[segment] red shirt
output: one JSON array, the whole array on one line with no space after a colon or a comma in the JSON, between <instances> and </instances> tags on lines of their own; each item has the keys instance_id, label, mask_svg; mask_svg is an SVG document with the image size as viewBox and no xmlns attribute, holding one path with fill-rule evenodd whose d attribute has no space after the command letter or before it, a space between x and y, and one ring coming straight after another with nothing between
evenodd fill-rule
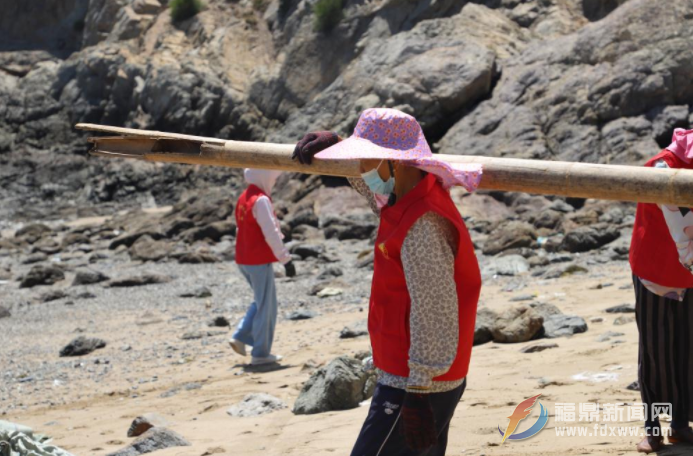
<instances>
[{"instance_id":1,"label":"red shirt","mask_svg":"<svg viewBox=\"0 0 693 456\"><path fill-rule=\"evenodd\" d=\"M452 381L464 378L468 370L473 342L476 313L481 284L480 272L470 237L462 219L448 191L444 190L434 175L430 174L393 206L382 208L380 224L375 249L374 270L368 323L375 366L388 373L404 377L409 375L408 361L410 344L409 317L411 301L408 291L400 254L403 242L410 228L421 216L430 211L436 212L450 221L457 230L459 236L458 249L455 256L455 278L458 301L459 337L456 359L447 373L432 380L437 381Z\"/></svg>"},{"instance_id":2,"label":"red shirt","mask_svg":"<svg viewBox=\"0 0 693 456\"><path fill-rule=\"evenodd\" d=\"M630 251L630 264L633 272L636 276L663 286L675 288L693 288L693 275L680 263L677 248L665 220L661 209L658 205L651 203L638 203ZM693 169L693 164L687 164L680 159L672 152L665 149L647 162L645 166L651 167L660 159L664 160L670 168L678 168Z\"/></svg>"},{"instance_id":3,"label":"red shirt","mask_svg":"<svg viewBox=\"0 0 693 456\"><path fill-rule=\"evenodd\" d=\"M235 260L237 264L246 265L256 265L272 263L278 261L267 242L262 231L253 214L253 207L258 198L262 196L268 196L258 187L251 184L241 195L237 204L235 214L237 226L236 249L236 256Z\"/></svg>"}]
</instances>

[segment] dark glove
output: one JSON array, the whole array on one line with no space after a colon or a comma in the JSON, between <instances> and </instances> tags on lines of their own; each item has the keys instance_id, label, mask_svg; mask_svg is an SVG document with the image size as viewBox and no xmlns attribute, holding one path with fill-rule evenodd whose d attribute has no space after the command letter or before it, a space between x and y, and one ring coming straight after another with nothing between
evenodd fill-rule
<instances>
[{"instance_id":1,"label":"dark glove","mask_svg":"<svg viewBox=\"0 0 693 456\"><path fill-rule=\"evenodd\" d=\"M401 411L402 425L400 428L404 435L406 444L411 450L418 451L423 451L437 444L437 434L435 425L435 421L429 395L416 393L407 392L405 396Z\"/></svg>"},{"instance_id":2,"label":"dark glove","mask_svg":"<svg viewBox=\"0 0 693 456\"><path fill-rule=\"evenodd\" d=\"M337 133L329 131L320 131L306 134L297 144L294 150L292 157L293 160L297 160L302 164L310 165L311 164L313 156L321 151L338 143L340 139Z\"/></svg>"},{"instance_id":3,"label":"dark glove","mask_svg":"<svg viewBox=\"0 0 693 456\"><path fill-rule=\"evenodd\" d=\"M296 269L292 261L290 261L284 265L285 269L285 273L287 277L292 277L296 276Z\"/></svg>"}]
</instances>

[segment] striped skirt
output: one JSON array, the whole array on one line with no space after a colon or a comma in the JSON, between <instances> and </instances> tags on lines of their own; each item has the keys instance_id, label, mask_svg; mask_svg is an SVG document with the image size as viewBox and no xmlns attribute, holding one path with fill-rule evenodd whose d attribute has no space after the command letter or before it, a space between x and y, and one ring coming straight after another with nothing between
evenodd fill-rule
<instances>
[{"instance_id":1,"label":"striped skirt","mask_svg":"<svg viewBox=\"0 0 693 456\"><path fill-rule=\"evenodd\" d=\"M693 291L689 290L682 302L662 297L650 292L636 276L634 282L636 297L636 316L639 333L638 379L643 403L648 404L648 415L652 403L670 403L673 407L673 419L678 422L693 421L693 394L691 382L693 378L693 338L690 332L693 327Z\"/></svg>"}]
</instances>

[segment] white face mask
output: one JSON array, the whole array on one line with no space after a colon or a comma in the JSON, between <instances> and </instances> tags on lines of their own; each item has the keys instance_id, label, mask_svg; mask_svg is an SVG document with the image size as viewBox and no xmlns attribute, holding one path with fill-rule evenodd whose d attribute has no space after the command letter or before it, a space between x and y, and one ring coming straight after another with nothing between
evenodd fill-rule
<instances>
[{"instance_id":1,"label":"white face mask","mask_svg":"<svg viewBox=\"0 0 693 456\"><path fill-rule=\"evenodd\" d=\"M375 193L387 196L393 192L395 185L395 181L394 176L390 177L387 181L383 181L378 172L378 170L384 159L378 164L378 166L370 171L361 174L362 177L367 186Z\"/></svg>"}]
</instances>

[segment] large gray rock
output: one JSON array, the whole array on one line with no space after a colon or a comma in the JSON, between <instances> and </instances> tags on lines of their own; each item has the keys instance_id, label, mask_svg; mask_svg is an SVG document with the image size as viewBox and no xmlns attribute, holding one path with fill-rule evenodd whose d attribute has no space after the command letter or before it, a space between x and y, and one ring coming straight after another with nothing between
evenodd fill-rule
<instances>
[{"instance_id":1,"label":"large gray rock","mask_svg":"<svg viewBox=\"0 0 693 456\"><path fill-rule=\"evenodd\" d=\"M656 2L645 0L630 0L600 21L586 26L570 35L529 45L520 55L505 61L502 76L489 99L482 102L450 129L439 143L441 153L456 153L610 163L641 163L665 144L654 140L662 129L660 123L662 108L668 105L689 105L693 97L693 82L689 76L693 70L693 36L687 32L693 25L693 5L687 0ZM670 135L674 125L669 123L664 128ZM589 0L591 5L608 3ZM598 10L593 16L597 18L604 14ZM656 27L661 23L671 24L666 27Z\"/></svg>"},{"instance_id":2,"label":"large gray rock","mask_svg":"<svg viewBox=\"0 0 693 456\"><path fill-rule=\"evenodd\" d=\"M317 370L304 385L294 405L293 414L312 414L335 410L344 410L357 407L360 402L369 398L366 387L367 381L370 375L364 371L361 361L347 356L342 356L331 361L328 365Z\"/></svg>"},{"instance_id":3,"label":"large gray rock","mask_svg":"<svg viewBox=\"0 0 693 456\"><path fill-rule=\"evenodd\" d=\"M30 288L41 285L52 285L60 281L64 280L65 276L63 270L59 267L55 265L36 265L23 277L20 283L20 288Z\"/></svg>"},{"instance_id":4,"label":"large gray rock","mask_svg":"<svg viewBox=\"0 0 693 456\"><path fill-rule=\"evenodd\" d=\"M288 406L282 401L275 397L265 393L255 393L246 395L242 401L228 409L227 412L230 416L239 417L249 417L262 415L286 408Z\"/></svg>"},{"instance_id":5,"label":"large gray rock","mask_svg":"<svg viewBox=\"0 0 693 456\"><path fill-rule=\"evenodd\" d=\"M78 270L73 281L72 286L89 285L99 283L106 281L110 279L107 275L99 271L87 268Z\"/></svg>"},{"instance_id":6,"label":"large gray rock","mask_svg":"<svg viewBox=\"0 0 693 456\"><path fill-rule=\"evenodd\" d=\"M473 345L479 345L489 342L494 339L492 331L499 316L493 311L485 307L478 309L475 322L474 340Z\"/></svg>"},{"instance_id":7,"label":"large gray rock","mask_svg":"<svg viewBox=\"0 0 693 456\"><path fill-rule=\"evenodd\" d=\"M490 277L495 275L510 276L520 275L529 271L530 266L528 261L520 255L505 255L507 256L498 257L491 259L487 265L482 270L482 276L486 277Z\"/></svg>"},{"instance_id":8,"label":"large gray rock","mask_svg":"<svg viewBox=\"0 0 693 456\"><path fill-rule=\"evenodd\" d=\"M153 284L161 284L170 282L171 278L163 275L150 273L144 273L146 274L132 276L110 280L107 285L110 287L126 287L141 286Z\"/></svg>"},{"instance_id":9,"label":"large gray rock","mask_svg":"<svg viewBox=\"0 0 693 456\"><path fill-rule=\"evenodd\" d=\"M544 319L531 308L527 306L518 306L509 308L500 314L491 330L494 342L505 343L510 343L525 342L532 339L541 330Z\"/></svg>"},{"instance_id":10,"label":"large gray rock","mask_svg":"<svg viewBox=\"0 0 693 456\"><path fill-rule=\"evenodd\" d=\"M104 348L107 344L104 340L96 338L89 338L82 336L80 336L73 340L60 351L60 357L82 356L90 353L100 348Z\"/></svg>"},{"instance_id":11,"label":"large gray rock","mask_svg":"<svg viewBox=\"0 0 693 456\"><path fill-rule=\"evenodd\" d=\"M139 437L129 445L117 451L107 454L107 456L136 456L168 448L186 446L192 445L185 438L172 430L160 427L153 427Z\"/></svg>"},{"instance_id":12,"label":"large gray rock","mask_svg":"<svg viewBox=\"0 0 693 456\"><path fill-rule=\"evenodd\" d=\"M164 259L171 254L173 248L169 242L163 240L157 241L152 239L149 235L145 235L138 238L129 249L130 259L136 261L148 261L155 262Z\"/></svg>"},{"instance_id":13,"label":"large gray rock","mask_svg":"<svg viewBox=\"0 0 693 456\"><path fill-rule=\"evenodd\" d=\"M517 248L529 247L533 246L537 237L536 231L534 227L526 222L516 221L510 221L499 226L494 229L485 241L482 252L486 255L495 255L506 250Z\"/></svg>"},{"instance_id":14,"label":"large gray rock","mask_svg":"<svg viewBox=\"0 0 693 456\"><path fill-rule=\"evenodd\" d=\"M580 227L566 234L561 245L561 249L574 253L585 252L599 248L619 238L620 234L619 230L613 227L605 225L590 227Z\"/></svg>"},{"instance_id":15,"label":"large gray rock","mask_svg":"<svg viewBox=\"0 0 693 456\"><path fill-rule=\"evenodd\" d=\"M154 427L164 427L168 426L167 420L163 417L155 413L146 413L134 419L127 433L127 437L137 437L143 434L150 429Z\"/></svg>"},{"instance_id":16,"label":"large gray rock","mask_svg":"<svg viewBox=\"0 0 693 456\"><path fill-rule=\"evenodd\" d=\"M574 334L586 332L588 328L587 324L582 317L570 315L552 315L543 321L544 337L549 338L553 338L571 336Z\"/></svg>"}]
</instances>

